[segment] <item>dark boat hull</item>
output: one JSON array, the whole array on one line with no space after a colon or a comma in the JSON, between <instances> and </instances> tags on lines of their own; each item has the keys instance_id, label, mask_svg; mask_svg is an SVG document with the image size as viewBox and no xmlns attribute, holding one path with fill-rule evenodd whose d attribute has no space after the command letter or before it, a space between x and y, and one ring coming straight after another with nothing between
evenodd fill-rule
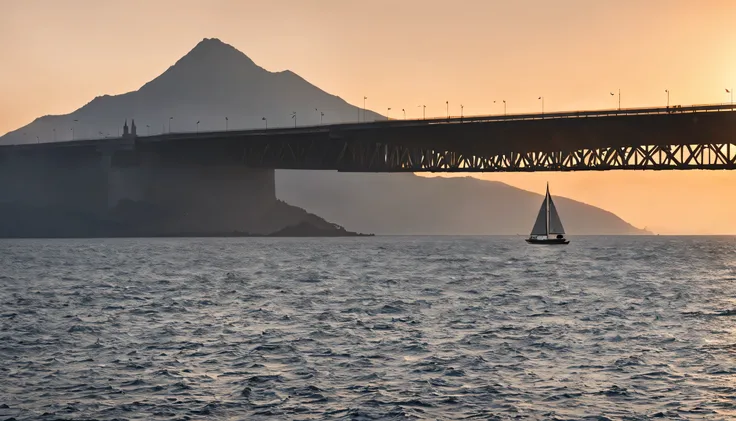
<instances>
[{"instance_id":1,"label":"dark boat hull","mask_svg":"<svg viewBox=\"0 0 736 421\"><path fill-rule=\"evenodd\" d=\"M553 238L555 239L535 239L529 238L525 240L526 242L531 244L550 245L564 245L569 244L569 240L563 238L561 239Z\"/></svg>"}]
</instances>

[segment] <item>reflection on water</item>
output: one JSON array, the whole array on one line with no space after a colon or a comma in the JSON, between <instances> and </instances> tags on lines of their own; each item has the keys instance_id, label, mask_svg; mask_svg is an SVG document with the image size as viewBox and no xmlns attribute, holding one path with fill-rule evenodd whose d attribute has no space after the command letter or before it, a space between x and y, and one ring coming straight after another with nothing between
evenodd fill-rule
<instances>
[{"instance_id":1,"label":"reflection on water","mask_svg":"<svg viewBox=\"0 0 736 421\"><path fill-rule=\"evenodd\" d=\"M0 420L85 419L311 419L446 419L469 418L581 419L594 416L643 418L730 419L736 416L735 238L576 238L566 247L529 246L520 238L377 238L343 239L5 240L0 245Z\"/></svg>"}]
</instances>

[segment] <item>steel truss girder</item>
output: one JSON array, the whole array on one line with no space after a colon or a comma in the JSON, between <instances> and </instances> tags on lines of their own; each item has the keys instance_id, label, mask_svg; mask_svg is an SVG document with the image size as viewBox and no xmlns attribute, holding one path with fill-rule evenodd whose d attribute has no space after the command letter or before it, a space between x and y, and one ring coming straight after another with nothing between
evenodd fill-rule
<instances>
[{"instance_id":1,"label":"steel truss girder","mask_svg":"<svg viewBox=\"0 0 736 421\"><path fill-rule=\"evenodd\" d=\"M366 172L525 172L550 171L642 170L731 169L736 169L736 144L727 143L721 144L648 145L629 147L607 147L561 151L506 152L493 155L464 154L460 152L408 147L376 143L371 145L347 146L352 154L344 154L336 166L341 171Z\"/></svg>"},{"instance_id":2,"label":"steel truss girder","mask_svg":"<svg viewBox=\"0 0 736 421\"><path fill-rule=\"evenodd\" d=\"M731 169L736 169L736 143L714 143L675 145L648 145L620 147L616 146L570 150L514 152L491 154L469 153L418 147L409 147L385 143L344 141L324 142L311 140L303 142L284 141L249 145L242 148L241 163L250 167L260 168L334 170L349 172L525 172L550 171L642 170Z\"/></svg>"}]
</instances>

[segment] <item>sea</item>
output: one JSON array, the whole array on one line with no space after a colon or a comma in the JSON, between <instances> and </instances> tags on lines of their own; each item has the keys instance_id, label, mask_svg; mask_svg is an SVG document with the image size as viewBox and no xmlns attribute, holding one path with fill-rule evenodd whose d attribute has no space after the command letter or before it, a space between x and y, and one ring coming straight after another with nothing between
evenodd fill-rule
<instances>
[{"instance_id":1,"label":"sea","mask_svg":"<svg viewBox=\"0 0 736 421\"><path fill-rule=\"evenodd\" d=\"M0 240L0 420L568 420L736 420L736 237L572 237L568 246L532 246L521 237L380 237L306 239L302 238Z\"/></svg>"}]
</instances>

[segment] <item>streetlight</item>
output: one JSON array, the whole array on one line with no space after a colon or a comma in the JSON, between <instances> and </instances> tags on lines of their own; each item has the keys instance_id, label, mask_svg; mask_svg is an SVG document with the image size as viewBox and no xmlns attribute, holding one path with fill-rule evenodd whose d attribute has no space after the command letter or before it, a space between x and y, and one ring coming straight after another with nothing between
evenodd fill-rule
<instances>
[{"instance_id":1,"label":"streetlight","mask_svg":"<svg viewBox=\"0 0 736 421\"><path fill-rule=\"evenodd\" d=\"M448 120L450 118L449 111L449 101L446 101L447 116Z\"/></svg>"},{"instance_id":2,"label":"streetlight","mask_svg":"<svg viewBox=\"0 0 736 421\"><path fill-rule=\"evenodd\" d=\"M426 119L426 105L420 105L417 107L423 108L423 119Z\"/></svg>"},{"instance_id":3,"label":"streetlight","mask_svg":"<svg viewBox=\"0 0 736 421\"><path fill-rule=\"evenodd\" d=\"M146 126L147 128L147 135L150 136L150 125L147 124Z\"/></svg>"},{"instance_id":4,"label":"streetlight","mask_svg":"<svg viewBox=\"0 0 736 421\"><path fill-rule=\"evenodd\" d=\"M669 108L670 96L670 92L667 88L665 91L667 94L667 108Z\"/></svg>"},{"instance_id":5,"label":"streetlight","mask_svg":"<svg viewBox=\"0 0 736 421\"><path fill-rule=\"evenodd\" d=\"M198 126L200 123L200 121L197 121L196 124L196 132L198 135Z\"/></svg>"},{"instance_id":6,"label":"streetlight","mask_svg":"<svg viewBox=\"0 0 736 421\"><path fill-rule=\"evenodd\" d=\"M365 123L366 119L366 104L367 96L364 96L364 100L363 115L363 120Z\"/></svg>"},{"instance_id":7,"label":"streetlight","mask_svg":"<svg viewBox=\"0 0 736 421\"><path fill-rule=\"evenodd\" d=\"M228 118L226 115L225 120L225 131L228 131Z\"/></svg>"},{"instance_id":8,"label":"streetlight","mask_svg":"<svg viewBox=\"0 0 736 421\"><path fill-rule=\"evenodd\" d=\"M730 98L731 106L733 106L733 89L725 89L726 91L726 93L730 94Z\"/></svg>"},{"instance_id":9,"label":"streetlight","mask_svg":"<svg viewBox=\"0 0 736 421\"><path fill-rule=\"evenodd\" d=\"M464 107L461 103L460 107L461 109L461 120L464 116Z\"/></svg>"},{"instance_id":10,"label":"streetlight","mask_svg":"<svg viewBox=\"0 0 736 421\"><path fill-rule=\"evenodd\" d=\"M618 110L621 110L621 99L620 90L619 88L618 95ZM614 93L612 92L609 93L611 94L609 95L614 96Z\"/></svg>"},{"instance_id":11,"label":"streetlight","mask_svg":"<svg viewBox=\"0 0 736 421\"><path fill-rule=\"evenodd\" d=\"M322 124L324 115L324 112L320 112L320 125Z\"/></svg>"},{"instance_id":12,"label":"streetlight","mask_svg":"<svg viewBox=\"0 0 736 421\"><path fill-rule=\"evenodd\" d=\"M171 133L171 121L173 120L173 116L169 118L169 125L168 132Z\"/></svg>"},{"instance_id":13,"label":"streetlight","mask_svg":"<svg viewBox=\"0 0 736 421\"><path fill-rule=\"evenodd\" d=\"M266 119L266 117L262 117L262 121L265 121L265 128L267 131L268 127L267 117Z\"/></svg>"},{"instance_id":14,"label":"streetlight","mask_svg":"<svg viewBox=\"0 0 736 421\"><path fill-rule=\"evenodd\" d=\"M390 115L391 107L388 107L387 110L387 121L390 120Z\"/></svg>"},{"instance_id":15,"label":"streetlight","mask_svg":"<svg viewBox=\"0 0 736 421\"><path fill-rule=\"evenodd\" d=\"M544 98L545 97L541 96L537 98L542 101L542 114L544 114Z\"/></svg>"},{"instance_id":16,"label":"streetlight","mask_svg":"<svg viewBox=\"0 0 736 421\"><path fill-rule=\"evenodd\" d=\"M291 118L294 119L294 126L296 129L297 123L296 112L292 112Z\"/></svg>"},{"instance_id":17,"label":"streetlight","mask_svg":"<svg viewBox=\"0 0 736 421\"><path fill-rule=\"evenodd\" d=\"M403 116L404 116L404 120L406 120L406 112L404 108L402 108Z\"/></svg>"},{"instance_id":18,"label":"streetlight","mask_svg":"<svg viewBox=\"0 0 736 421\"><path fill-rule=\"evenodd\" d=\"M504 115L507 115L507 107L506 109L507 105L506 100L503 100L504 108Z\"/></svg>"},{"instance_id":19,"label":"streetlight","mask_svg":"<svg viewBox=\"0 0 736 421\"><path fill-rule=\"evenodd\" d=\"M75 140L74 129L74 124L73 124L71 129L72 133L72 140ZM78 120L76 119L74 119L73 122L78 122Z\"/></svg>"},{"instance_id":20,"label":"streetlight","mask_svg":"<svg viewBox=\"0 0 736 421\"><path fill-rule=\"evenodd\" d=\"M52 129L53 133L53 139L55 143L56 140L56 128L54 128Z\"/></svg>"},{"instance_id":21,"label":"streetlight","mask_svg":"<svg viewBox=\"0 0 736 421\"><path fill-rule=\"evenodd\" d=\"M40 143L40 139L39 136L35 136L37 137L37 143Z\"/></svg>"}]
</instances>

